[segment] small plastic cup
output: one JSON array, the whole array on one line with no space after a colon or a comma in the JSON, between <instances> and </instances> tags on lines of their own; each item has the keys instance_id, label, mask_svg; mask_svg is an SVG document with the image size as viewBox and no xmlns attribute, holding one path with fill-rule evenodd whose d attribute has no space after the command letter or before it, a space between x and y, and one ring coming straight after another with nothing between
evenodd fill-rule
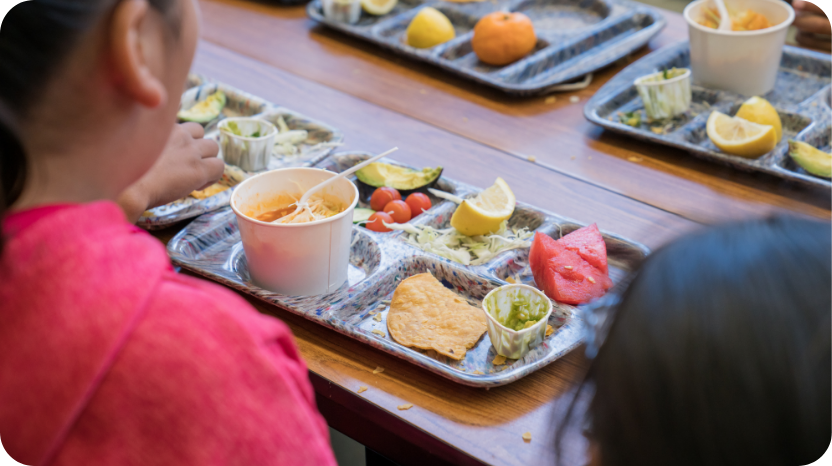
<instances>
[{"instance_id":1,"label":"small plastic cup","mask_svg":"<svg viewBox=\"0 0 832 466\"><path fill-rule=\"evenodd\" d=\"M706 27L697 22L703 14L702 10L703 6L709 5L711 0L699 0L691 3L685 8L683 15L689 25L690 47L690 59L694 83L710 88L732 91L747 96L763 95L774 88L788 29L795 17L794 11L789 4L781 0L728 0L727 9L743 11L749 9L765 16L774 26L765 29L753 31L722 31Z\"/></svg>"},{"instance_id":2,"label":"small plastic cup","mask_svg":"<svg viewBox=\"0 0 832 466\"><path fill-rule=\"evenodd\" d=\"M660 72L641 77L635 80L634 84L643 102L647 117L654 120L669 118L684 113L690 107L692 96L690 77L691 73L689 69L678 69L676 71L682 73L668 79L664 79L664 72Z\"/></svg>"},{"instance_id":3,"label":"small plastic cup","mask_svg":"<svg viewBox=\"0 0 832 466\"><path fill-rule=\"evenodd\" d=\"M250 275L255 284L270 291L291 296L310 296L334 292L347 281L349 265L353 212L358 200L358 189L349 179L341 179L320 191L343 200L346 210L330 218L312 222L293 224L278 224L260 221L251 217L281 207L274 202L282 194L300 194L337 174L328 171L314 168L287 168L269 171L252 177L238 185L232 195L230 204L236 215Z\"/></svg>"},{"instance_id":4,"label":"small plastic cup","mask_svg":"<svg viewBox=\"0 0 832 466\"><path fill-rule=\"evenodd\" d=\"M487 319L488 334L496 353L507 358L516 359L522 358L533 348L542 343L545 338L546 327L553 309L552 304L548 297L540 291L528 285L513 284L499 287L489 292L483 300L482 307ZM488 308L493 305L499 306L507 303L506 299L517 291L548 306L544 317L530 327L518 331L504 326L497 319Z\"/></svg>"},{"instance_id":5,"label":"small plastic cup","mask_svg":"<svg viewBox=\"0 0 832 466\"><path fill-rule=\"evenodd\" d=\"M221 120L218 126L220 133L220 142L223 160L227 163L237 166L246 171L251 172L259 171L267 168L274 148L274 143L277 132L277 128L271 123L263 119L247 117L237 117ZM236 124L242 134L251 134L260 133L259 137L252 137L238 136L231 131L228 126L232 122Z\"/></svg>"},{"instance_id":6,"label":"small plastic cup","mask_svg":"<svg viewBox=\"0 0 832 466\"><path fill-rule=\"evenodd\" d=\"M325 18L331 21L353 24L357 23L361 14L361 4L360 0L322 0L322 5Z\"/></svg>"}]
</instances>

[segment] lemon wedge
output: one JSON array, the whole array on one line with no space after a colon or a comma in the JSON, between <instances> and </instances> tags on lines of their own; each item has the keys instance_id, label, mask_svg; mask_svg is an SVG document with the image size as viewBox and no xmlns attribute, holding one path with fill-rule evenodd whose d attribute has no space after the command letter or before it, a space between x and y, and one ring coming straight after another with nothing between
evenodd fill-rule
<instances>
[{"instance_id":1,"label":"lemon wedge","mask_svg":"<svg viewBox=\"0 0 832 466\"><path fill-rule=\"evenodd\" d=\"M408 45L417 48L429 48L447 42L455 37L455 30L449 19L442 13L438 10L432 7L425 7L413 18L406 31L406 38Z\"/></svg>"},{"instance_id":2,"label":"lemon wedge","mask_svg":"<svg viewBox=\"0 0 832 466\"><path fill-rule=\"evenodd\" d=\"M782 137L782 123L777 111L767 100L760 97L754 96L742 104L735 116L742 118L751 122L763 125L773 125L778 143Z\"/></svg>"},{"instance_id":3,"label":"lemon wedge","mask_svg":"<svg viewBox=\"0 0 832 466\"><path fill-rule=\"evenodd\" d=\"M708 118L706 129L708 137L719 149L726 153L747 158L756 158L772 150L777 145L777 139L774 127L770 125L763 125L751 122L742 118L728 116L715 110Z\"/></svg>"},{"instance_id":4,"label":"lemon wedge","mask_svg":"<svg viewBox=\"0 0 832 466\"><path fill-rule=\"evenodd\" d=\"M379 16L387 14L397 5L398 0L361 0L362 9L369 14Z\"/></svg>"},{"instance_id":5,"label":"lemon wedge","mask_svg":"<svg viewBox=\"0 0 832 466\"><path fill-rule=\"evenodd\" d=\"M511 217L516 205L516 198L506 182L498 177L493 185L480 193L475 198L464 200L458 207L451 219L451 226L464 235L471 236L484 235L498 231L502 222Z\"/></svg>"}]
</instances>

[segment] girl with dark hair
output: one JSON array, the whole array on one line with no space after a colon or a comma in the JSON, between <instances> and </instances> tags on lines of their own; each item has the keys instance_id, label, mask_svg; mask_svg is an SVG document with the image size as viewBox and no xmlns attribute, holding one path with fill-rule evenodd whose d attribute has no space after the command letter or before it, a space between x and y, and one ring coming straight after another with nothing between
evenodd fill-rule
<instances>
[{"instance_id":1,"label":"girl with dark hair","mask_svg":"<svg viewBox=\"0 0 832 466\"><path fill-rule=\"evenodd\" d=\"M0 274L0 437L9 455L25 464L214 465L229 464L334 465L325 422L317 412L306 368L284 323L259 314L235 294L219 286L174 273L162 244L128 222L148 206L175 198L217 178L222 169L214 143L202 139L201 128L174 125L178 103L194 54L199 30L195 0L31 0L14 7L0 26L0 213L3 239Z\"/></svg>"},{"instance_id":2,"label":"girl with dark hair","mask_svg":"<svg viewBox=\"0 0 832 466\"><path fill-rule=\"evenodd\" d=\"M682 239L652 254L619 300L613 296L595 305L589 320L607 315L590 338L590 356L609 329L581 387L591 392L587 422L593 466L802 465L812 463L825 453L832 438L832 349L830 345L832 301L832 230L829 223L780 217L717 227Z\"/></svg>"}]
</instances>

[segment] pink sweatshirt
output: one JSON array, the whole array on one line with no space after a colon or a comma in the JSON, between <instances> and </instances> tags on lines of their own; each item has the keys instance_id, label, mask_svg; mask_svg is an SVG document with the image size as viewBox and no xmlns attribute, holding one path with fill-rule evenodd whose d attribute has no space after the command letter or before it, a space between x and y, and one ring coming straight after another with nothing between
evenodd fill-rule
<instances>
[{"instance_id":1,"label":"pink sweatshirt","mask_svg":"<svg viewBox=\"0 0 832 466\"><path fill-rule=\"evenodd\" d=\"M174 273L163 246L157 240L127 223L119 207L108 201L44 211L29 225L10 231L0 259L0 440L10 455L23 464L93 465L336 465L329 446L327 426L317 411L306 370L287 327L276 319L259 314L234 293L217 285Z\"/></svg>"}]
</instances>

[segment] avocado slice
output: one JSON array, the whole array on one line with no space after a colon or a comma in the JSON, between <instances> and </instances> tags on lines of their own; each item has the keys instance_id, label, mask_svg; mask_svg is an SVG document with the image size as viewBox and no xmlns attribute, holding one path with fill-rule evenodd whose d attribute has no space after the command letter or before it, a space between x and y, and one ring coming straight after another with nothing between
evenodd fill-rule
<instances>
[{"instance_id":1,"label":"avocado slice","mask_svg":"<svg viewBox=\"0 0 832 466\"><path fill-rule=\"evenodd\" d=\"M789 140L789 154L795 162L808 172L819 177L832 178L832 154L821 151L806 143L792 140Z\"/></svg>"},{"instance_id":2,"label":"avocado slice","mask_svg":"<svg viewBox=\"0 0 832 466\"><path fill-rule=\"evenodd\" d=\"M224 92L218 91L209 96L204 100L195 104L194 106L187 110L180 110L177 115L178 119L182 121L193 122L205 124L217 118L227 103L227 98Z\"/></svg>"},{"instance_id":3,"label":"avocado slice","mask_svg":"<svg viewBox=\"0 0 832 466\"><path fill-rule=\"evenodd\" d=\"M370 186L377 188L386 186L391 187L400 191L412 191L424 187L433 183L438 179L442 171L442 167L432 168L425 168L421 171L379 162L375 162L356 172L358 180Z\"/></svg>"}]
</instances>

